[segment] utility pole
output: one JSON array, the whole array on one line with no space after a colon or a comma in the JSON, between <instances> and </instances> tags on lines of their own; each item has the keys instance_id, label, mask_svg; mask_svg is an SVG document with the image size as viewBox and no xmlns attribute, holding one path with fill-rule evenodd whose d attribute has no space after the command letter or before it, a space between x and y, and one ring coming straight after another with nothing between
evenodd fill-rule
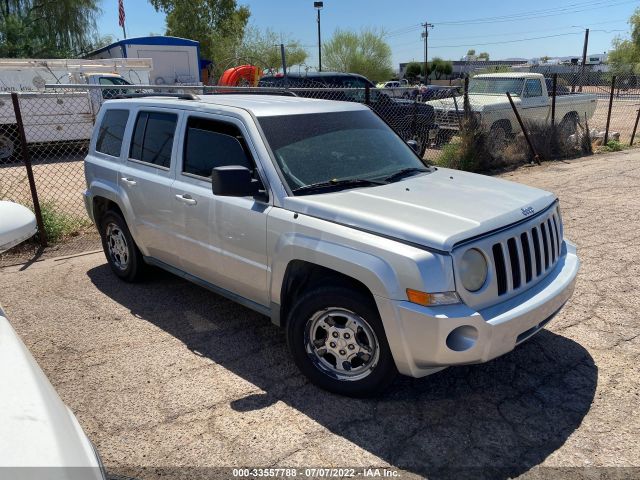
<instances>
[{"instance_id":1,"label":"utility pole","mask_svg":"<svg viewBox=\"0 0 640 480\"><path fill-rule=\"evenodd\" d=\"M585 30L585 34L583 48L582 61L581 74L579 90L581 92L584 81L584 77L586 65L587 52L588 46L589 34L589 30L588 28Z\"/></svg>"},{"instance_id":2,"label":"utility pole","mask_svg":"<svg viewBox=\"0 0 640 480\"><path fill-rule=\"evenodd\" d=\"M322 63L321 40L321 16L320 11L323 7L323 1L315 1L314 6L317 10L317 23L318 45L318 71L321 72L322 70Z\"/></svg>"},{"instance_id":3,"label":"utility pole","mask_svg":"<svg viewBox=\"0 0 640 480\"><path fill-rule=\"evenodd\" d=\"M428 73L427 69L428 65L428 29L434 27L434 25L429 23L425 21L425 23L421 24L425 30L422 34L422 36L424 39L424 67L425 84L428 84Z\"/></svg>"},{"instance_id":4,"label":"utility pole","mask_svg":"<svg viewBox=\"0 0 640 480\"><path fill-rule=\"evenodd\" d=\"M284 44L280 44L280 48L282 65L283 74L286 80L287 74L287 68L286 59L285 48Z\"/></svg>"}]
</instances>

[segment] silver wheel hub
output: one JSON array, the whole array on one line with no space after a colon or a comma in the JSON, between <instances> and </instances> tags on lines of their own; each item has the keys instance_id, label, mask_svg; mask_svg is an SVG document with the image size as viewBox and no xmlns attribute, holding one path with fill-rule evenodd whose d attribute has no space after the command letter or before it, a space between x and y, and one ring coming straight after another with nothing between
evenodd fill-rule
<instances>
[{"instance_id":1,"label":"silver wheel hub","mask_svg":"<svg viewBox=\"0 0 640 480\"><path fill-rule=\"evenodd\" d=\"M351 381L360 380L368 376L375 368L379 359L379 347L376 335L371 326L361 317L355 313L345 309L336 307L331 307L315 313L308 321L305 330L305 346L307 353L315 366L326 374L339 380Z\"/></svg>"},{"instance_id":2,"label":"silver wheel hub","mask_svg":"<svg viewBox=\"0 0 640 480\"><path fill-rule=\"evenodd\" d=\"M106 231L106 241L109 255L114 265L120 270L126 270L129 264L130 254L128 244L124 234L120 227L114 223L108 223Z\"/></svg>"}]
</instances>

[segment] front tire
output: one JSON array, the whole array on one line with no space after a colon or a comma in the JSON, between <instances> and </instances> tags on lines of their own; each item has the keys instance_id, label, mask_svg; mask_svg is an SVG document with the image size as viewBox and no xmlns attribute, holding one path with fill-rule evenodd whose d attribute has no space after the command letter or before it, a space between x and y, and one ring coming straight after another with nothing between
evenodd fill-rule
<instances>
[{"instance_id":1,"label":"front tire","mask_svg":"<svg viewBox=\"0 0 640 480\"><path fill-rule=\"evenodd\" d=\"M125 221L120 214L114 211L108 211L101 217L99 230L105 255L110 266L115 275L124 280L130 282L134 282L139 280L143 277L146 266L141 253L134 241L132 236Z\"/></svg>"},{"instance_id":2,"label":"front tire","mask_svg":"<svg viewBox=\"0 0 640 480\"><path fill-rule=\"evenodd\" d=\"M302 372L311 382L324 389L338 394L356 397L366 397L380 393L396 378L397 372L377 309L373 301L365 295L353 289L342 287L318 287L306 293L296 301L288 317L287 328L287 342L296 364Z\"/></svg>"}]
</instances>

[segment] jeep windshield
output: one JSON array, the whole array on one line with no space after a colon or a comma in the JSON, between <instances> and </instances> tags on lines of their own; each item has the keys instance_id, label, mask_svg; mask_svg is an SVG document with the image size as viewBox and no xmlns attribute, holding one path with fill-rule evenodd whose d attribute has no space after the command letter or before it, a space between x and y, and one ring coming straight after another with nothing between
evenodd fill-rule
<instances>
[{"instance_id":1,"label":"jeep windshield","mask_svg":"<svg viewBox=\"0 0 640 480\"><path fill-rule=\"evenodd\" d=\"M431 171L396 133L371 111L345 111L337 112L258 117L258 120L277 163L291 191L298 195L326 192L349 188L372 187Z\"/></svg>"},{"instance_id":2,"label":"jeep windshield","mask_svg":"<svg viewBox=\"0 0 640 480\"><path fill-rule=\"evenodd\" d=\"M505 95L508 91L511 95L520 96L523 90L524 82L524 78L501 78L491 77L489 78L472 78L469 84L469 94L496 95Z\"/></svg>"}]
</instances>

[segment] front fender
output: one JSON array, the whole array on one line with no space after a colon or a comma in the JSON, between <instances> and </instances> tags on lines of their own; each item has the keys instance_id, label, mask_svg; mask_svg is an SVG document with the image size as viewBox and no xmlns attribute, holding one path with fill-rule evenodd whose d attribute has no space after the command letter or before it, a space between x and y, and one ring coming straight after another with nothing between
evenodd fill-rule
<instances>
[{"instance_id":1,"label":"front fender","mask_svg":"<svg viewBox=\"0 0 640 480\"><path fill-rule=\"evenodd\" d=\"M299 233L289 233L281 236L274 250L272 260L272 270L270 286L270 295L272 303L281 304L281 288L288 265L295 260L301 260L333 270L360 281L375 295L390 298L399 298L401 289L399 280L393 268L386 261L371 254L354 249L347 246Z\"/></svg>"}]
</instances>

